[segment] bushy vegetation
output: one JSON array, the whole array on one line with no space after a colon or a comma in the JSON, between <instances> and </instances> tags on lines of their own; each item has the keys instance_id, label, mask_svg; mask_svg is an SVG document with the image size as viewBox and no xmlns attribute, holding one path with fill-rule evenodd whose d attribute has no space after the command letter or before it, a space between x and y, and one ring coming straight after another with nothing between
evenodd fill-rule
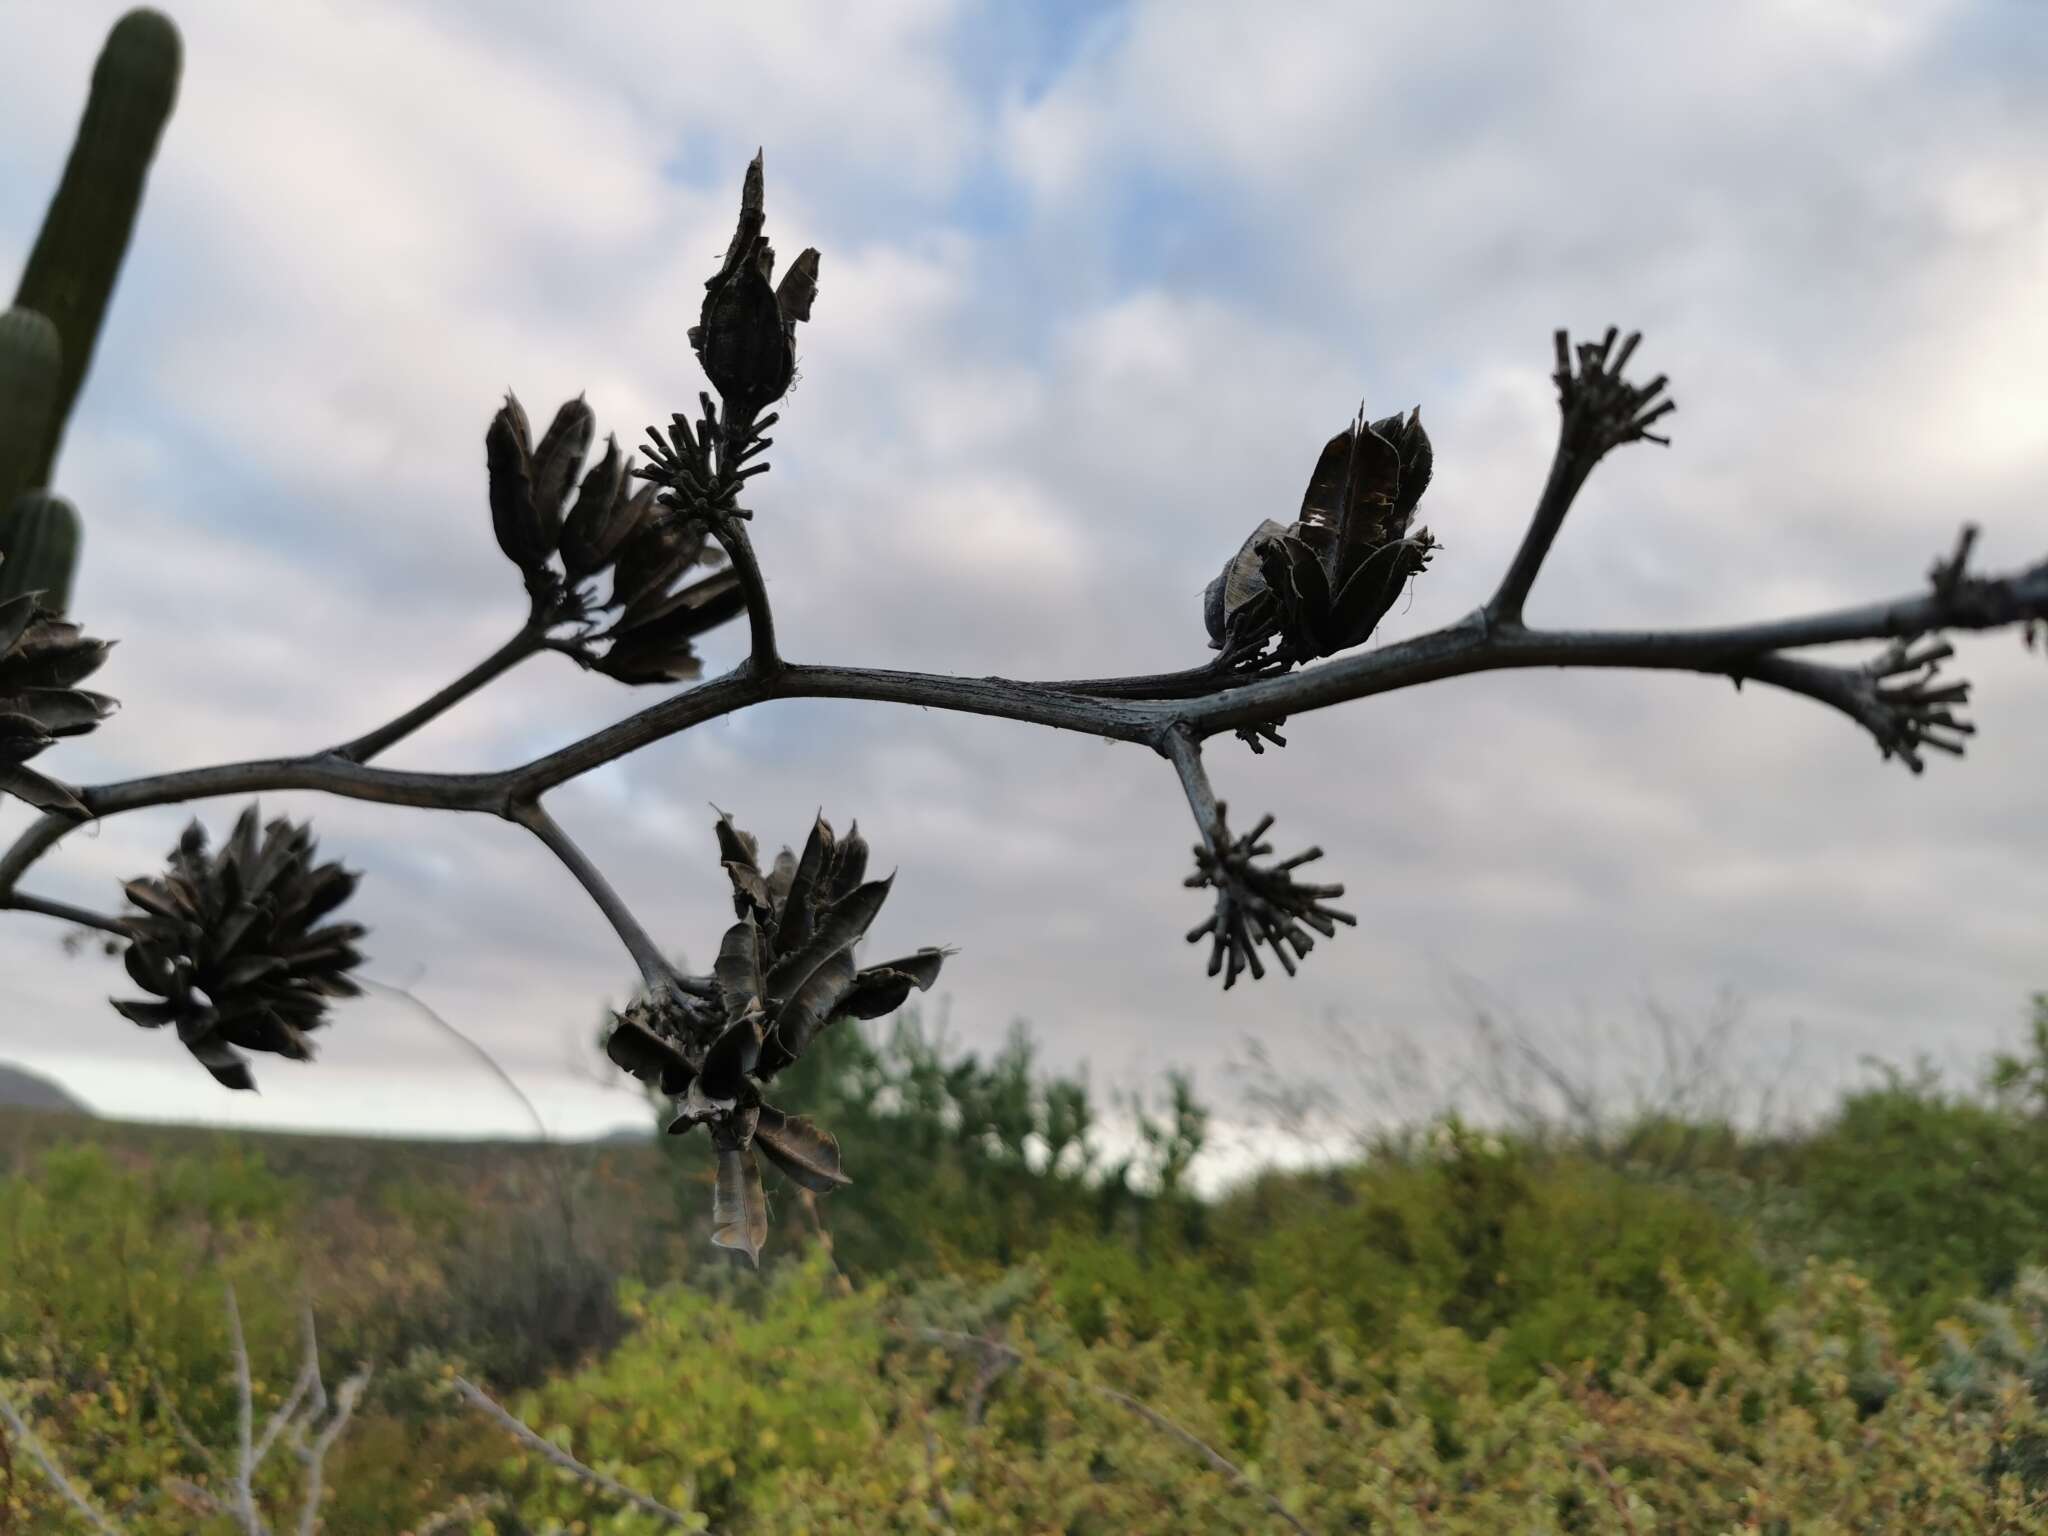
<instances>
[{"instance_id":1,"label":"bushy vegetation","mask_svg":"<svg viewBox=\"0 0 2048 1536\"><path fill-rule=\"evenodd\" d=\"M260 1416L289 1390L302 1297L311 1299L330 1379L375 1358L375 1387L327 1466L326 1531L643 1532L674 1526L558 1466L456 1395L465 1376L586 1465L719 1531L1280 1529L1404 1531L2032 1530L2048 1516L2048 1138L2048 997L2028 1046L1964 1094L1923 1073L1887 1072L1803 1135L1765 1139L1657 1118L1600 1138L1495 1133L1445 1119L1321 1173L1268 1173L1212 1201L1188 1187L1207 1116L1186 1080L1168 1080L1142 1115L1129 1160L1106 1162L1085 1082L1042 1072L1022 1031L990 1060L951 1050L912 1021L873 1036L846 1029L791 1077L793 1106L833 1120L858 1183L826 1200L778 1190L792 1241L758 1273L702 1246L702 1150L680 1138L599 1148L429 1147L127 1128L24 1112L6 1119L0 1204L0 1387L104 1508L151 1532L226 1531L195 1490L220 1489L237 1428L222 1286L239 1297ZM0 1486L15 1531L83 1530L20 1445L8 1446ZM277 1457L262 1486L282 1498L303 1472Z\"/></svg>"}]
</instances>

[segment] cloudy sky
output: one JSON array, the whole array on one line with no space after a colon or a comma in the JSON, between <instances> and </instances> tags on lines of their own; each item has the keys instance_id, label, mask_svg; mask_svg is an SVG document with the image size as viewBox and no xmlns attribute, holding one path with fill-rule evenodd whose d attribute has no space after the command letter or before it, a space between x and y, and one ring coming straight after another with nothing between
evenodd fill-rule
<instances>
[{"instance_id":1,"label":"cloudy sky","mask_svg":"<svg viewBox=\"0 0 2048 1536\"><path fill-rule=\"evenodd\" d=\"M97 681L125 702L115 721L37 764L79 782L319 747L391 716L497 645L523 612L485 511L481 434L507 386L539 417L579 390L626 442L702 387L684 334L730 232L742 166L765 147L770 236L823 249L822 293L757 508L756 537L792 657L1020 677L1154 671L1204 660L1199 589L1261 518L1291 516L1319 446L1363 401L1376 416L1421 403L1439 465L1422 514L1446 547L1374 643L1453 621L1488 593L1516 544L1552 449L1551 329L1642 328L1644 366L1673 376L1675 446L1622 451L1583 495L1529 606L1532 622L1576 626L1744 621L1909 592L1967 517L1999 570L2048 552L2048 14L2035 0L1365 5L874 3L806 6L178 2L185 80L57 480L89 529L75 613L122 644ZM954 1036L993 1047L1014 1018L1105 1089L1181 1064L1223 1102L1250 1037L1282 1070L1365 1090L1397 1045L1455 1058L1478 998L1624 1077L1653 1059L1649 998L1693 1029L1733 997L1749 1086L1809 1097L1854 1074L1863 1054L1970 1065L2019 1031L2028 994L2048 983L2048 666L2010 634L1958 642L1982 736L1916 780L1844 720L1805 701L1689 676L1517 672L1462 680L1295 719L1282 754L1211 744L1217 790L1241 816L1274 810L1283 852L1317 842L1362 924L1312 955L1299 976L1220 993L1183 937L1205 902L1181 885L1194 832L1171 769L1137 748L883 705L786 701L690 732L560 791L550 803L666 945L704 964L730 911L710 835L714 801L773 845L854 816L899 881L874 942L960 946L943 982ZM626 956L572 881L525 832L495 822L279 794L265 811L315 815L325 848L360 869L372 967L488 1047L566 1134L642 1118L590 1065L594 1027L633 981ZM119 965L62 951L60 925L22 914L0 924L0 1055L52 1073L107 1113L464 1133L521 1125L505 1089L407 1006L382 995L340 1011L316 1067L259 1063L262 1097L234 1096L106 1007ZM0 0L0 271L18 272L61 166L114 3ZM390 764L465 770L523 761L653 701L547 656L389 755ZM150 870L191 812L164 808L72 836L26 887L111 909L118 879Z\"/></svg>"}]
</instances>

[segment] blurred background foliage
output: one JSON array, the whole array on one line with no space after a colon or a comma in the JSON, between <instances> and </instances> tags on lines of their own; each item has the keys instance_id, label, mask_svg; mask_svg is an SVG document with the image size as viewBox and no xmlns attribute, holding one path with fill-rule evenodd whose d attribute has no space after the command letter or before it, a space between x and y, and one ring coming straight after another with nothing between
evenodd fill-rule
<instances>
[{"instance_id":1,"label":"blurred background foliage","mask_svg":"<svg viewBox=\"0 0 2048 1536\"><path fill-rule=\"evenodd\" d=\"M302 1300L314 1308L330 1382L366 1359L380 1366L370 1396L329 1464L326 1531L653 1531L664 1525L557 1471L450 1394L459 1370L576 1457L721 1531L1236 1529L1291 1518L1314 1530L1886 1529L2038 1530L2048 1511L2048 1282L2048 994L2022 1043L1965 1089L1922 1069L1884 1068L1808 1127L1765 1131L1654 1102L1618 1118L1475 1111L1368 1134L1311 1170L1265 1170L1207 1196L1190 1179L1214 1122L1190 1080L1166 1073L1150 1095L1099 1102L1083 1078L1044 1070L1022 1026L990 1057L954 1047L912 1013L869 1031L841 1027L790 1076L790 1106L835 1126L856 1184L824 1200L777 1186L778 1236L758 1274L705 1243L707 1156L686 1137L584 1144L420 1143L185 1130L0 1110L0 1388L106 1508L148 1531L217 1531L177 1487L220 1487L237 1413L221 1288L241 1297L259 1414L289 1391ZM82 1530L18 1446L0 1463L1 1531ZM299 1472L281 1457L263 1473L282 1497ZM1148 1412L1210 1446L1212 1461Z\"/></svg>"}]
</instances>

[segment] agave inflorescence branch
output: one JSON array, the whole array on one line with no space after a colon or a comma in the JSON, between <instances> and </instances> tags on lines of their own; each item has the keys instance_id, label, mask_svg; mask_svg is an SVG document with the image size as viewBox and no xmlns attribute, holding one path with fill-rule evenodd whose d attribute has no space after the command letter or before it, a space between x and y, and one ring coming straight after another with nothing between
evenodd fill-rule
<instances>
[{"instance_id":1,"label":"agave inflorescence branch","mask_svg":"<svg viewBox=\"0 0 2048 1536\"><path fill-rule=\"evenodd\" d=\"M35 609L0 605L0 783L48 811L0 857L0 904L130 934L130 971L155 1000L121 1005L142 1024L174 1023L223 1082L247 1079L234 1046L301 1055L328 997L348 994L355 930L306 927L354 877L311 863L311 837L280 822L255 840L253 813L218 856L190 834L164 876L128 887L143 915L110 918L18 891L20 877L79 820L212 795L286 788L502 817L526 825L580 880L639 963L648 995L619 1016L612 1057L677 1101L675 1129L705 1124L718 1152L717 1240L756 1256L766 1225L756 1149L808 1189L844 1182L831 1136L762 1102L760 1091L836 1019L878 1017L935 980L946 951L930 949L862 970L851 957L890 884L865 879L865 842L818 822L804 848L762 869L753 842L721 816L717 832L737 911L710 976L678 975L597 868L539 805L547 791L663 738L776 698L855 698L975 713L1148 745L1175 762L1202 836L1190 885L1214 892L1215 911L1189 938L1211 938L1210 973L1263 975L1262 946L1290 973L1314 939L1354 920L1328 905L1343 889L1294 878L1320 851L1271 862L1270 816L1234 836L1199 759L1203 739L1233 730L1259 749L1288 715L1479 671L1526 667L1663 668L1760 681L1838 708L1918 772L1921 748L1960 751L1967 684L1939 681L1940 631L2048 623L2048 560L2002 577L1969 576L1970 529L1918 595L1793 619L1710 630L1561 632L1530 629L1521 608L1575 495L1606 452L1643 439L1670 409L1660 377L1638 387L1623 377L1639 338L1557 346L1560 434L1550 474L1526 533L1492 600L1460 621L1406 641L1362 650L1395 599L1440 546L1412 521L1436 457L1418 410L1370 421L1363 411L1324 446L1293 522L1262 521L1203 595L1214 662L1174 674L1040 683L792 663L782 660L740 490L765 470L771 407L795 380L795 333L817 296L818 253L806 250L775 283L759 155L745 175L739 221L689 338L720 398L651 435L650 463L633 466L613 439L588 467L596 420L580 396L560 407L539 439L510 395L485 436L493 530L525 582L530 615L512 642L421 705L349 744L295 758L225 764L75 790L22 769L26 757L98 723L112 702L75 688L106 649ZM378 768L368 760L544 648L635 685L697 679L696 637L746 611L752 652L740 665L558 750L499 772L448 774ZM1864 667L1827 667L1793 653L1858 639L1894 642Z\"/></svg>"}]
</instances>

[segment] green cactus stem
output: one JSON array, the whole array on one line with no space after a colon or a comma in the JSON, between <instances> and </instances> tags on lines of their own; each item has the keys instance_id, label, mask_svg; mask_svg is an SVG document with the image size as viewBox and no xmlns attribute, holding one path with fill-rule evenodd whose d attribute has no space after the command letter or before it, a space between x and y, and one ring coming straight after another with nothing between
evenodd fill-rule
<instances>
[{"instance_id":1,"label":"green cactus stem","mask_svg":"<svg viewBox=\"0 0 2048 1536\"><path fill-rule=\"evenodd\" d=\"M50 317L62 339L62 374L56 405L30 457L28 478L18 489L49 485L64 427L88 368L134 224L148 169L177 94L182 48L177 29L166 15L141 7L124 15L111 30L94 69L89 99L61 181L28 260L15 304Z\"/></svg>"},{"instance_id":2,"label":"green cactus stem","mask_svg":"<svg viewBox=\"0 0 2048 1536\"><path fill-rule=\"evenodd\" d=\"M19 494L43 483L36 475L38 453L50 420L55 415L62 374L62 347L57 327L43 315L17 306L0 315L0 517Z\"/></svg>"},{"instance_id":3,"label":"green cactus stem","mask_svg":"<svg viewBox=\"0 0 2048 1536\"><path fill-rule=\"evenodd\" d=\"M5 552L0 564L0 603L27 592L41 592L40 606L61 615L68 607L82 536L82 522L75 508L63 498L43 491L30 491L18 497L0 520L0 549Z\"/></svg>"}]
</instances>

